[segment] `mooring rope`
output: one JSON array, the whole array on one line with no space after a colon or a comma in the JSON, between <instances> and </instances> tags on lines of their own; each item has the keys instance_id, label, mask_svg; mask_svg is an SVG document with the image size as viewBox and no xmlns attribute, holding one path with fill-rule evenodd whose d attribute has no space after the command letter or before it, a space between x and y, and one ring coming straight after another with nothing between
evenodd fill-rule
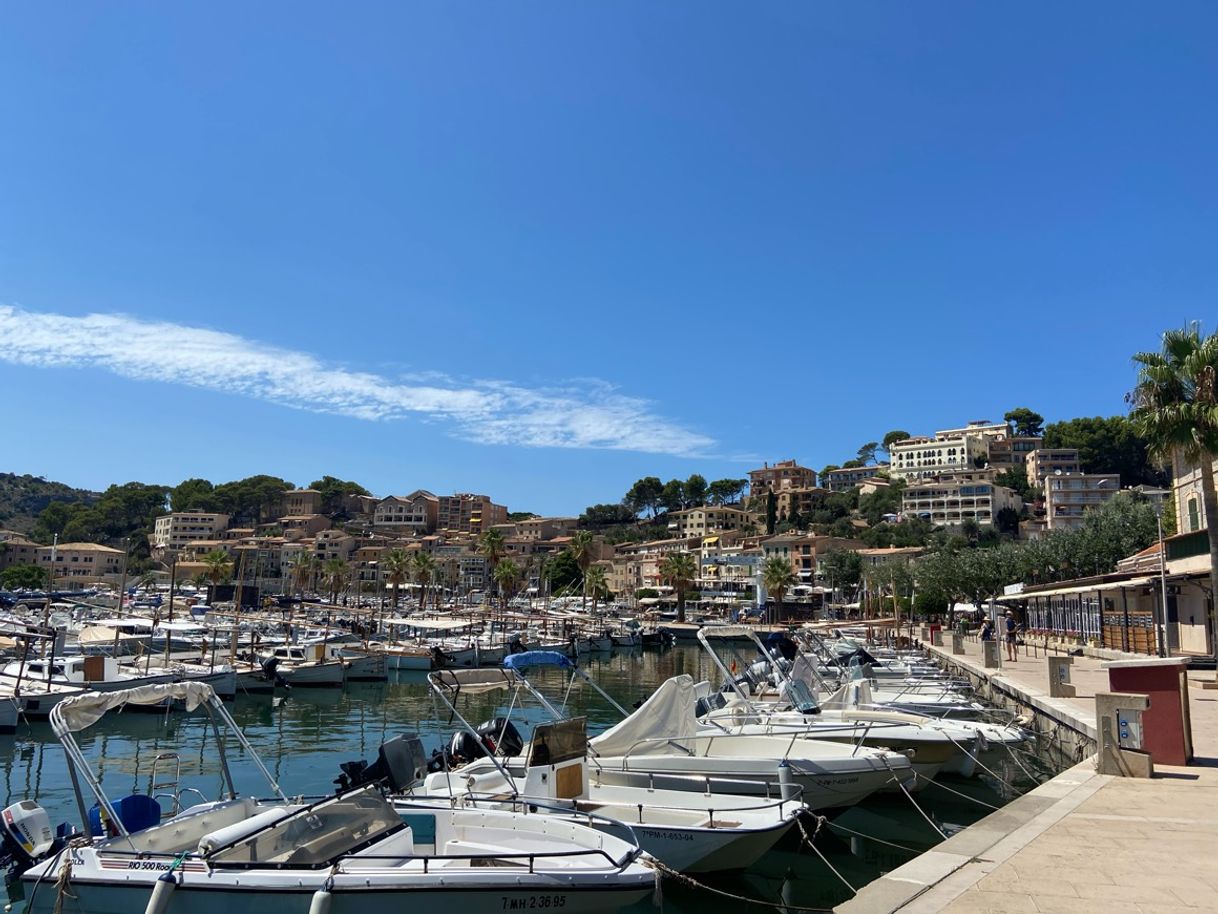
<instances>
[{"instance_id":1,"label":"mooring rope","mask_svg":"<svg viewBox=\"0 0 1218 914\"><path fill-rule=\"evenodd\" d=\"M945 841L948 837L920 806L913 797L900 778L893 771L893 780L918 812ZM915 782L919 777L918 772L914 771L912 772ZM884 764L892 771L887 759L885 757Z\"/></svg>"},{"instance_id":2,"label":"mooring rope","mask_svg":"<svg viewBox=\"0 0 1218 914\"><path fill-rule=\"evenodd\" d=\"M812 851L817 855L826 866L847 888L851 893L856 895L858 890L838 871L821 851L814 845L814 839L827 820L825 816L817 816L817 824L816 829L810 838L800 819L796 816L796 823L804 840Z\"/></svg>"},{"instance_id":3,"label":"mooring rope","mask_svg":"<svg viewBox=\"0 0 1218 914\"><path fill-rule=\"evenodd\" d=\"M962 792L955 790L936 780L930 779L928 783L982 806L995 811L1001 808L987 803Z\"/></svg>"},{"instance_id":4,"label":"mooring rope","mask_svg":"<svg viewBox=\"0 0 1218 914\"><path fill-rule=\"evenodd\" d=\"M829 828L839 830L864 839L882 844L914 854L921 854L924 850L911 847L875 837L852 829L834 821L830 821L826 823Z\"/></svg>"},{"instance_id":5,"label":"mooring rope","mask_svg":"<svg viewBox=\"0 0 1218 914\"><path fill-rule=\"evenodd\" d=\"M832 908L800 906L748 897L717 888L698 881L687 875L669 867L657 859L653 858L646 863L658 872L694 889L703 890L738 902L762 906L784 911L805 912L812 914L830 914Z\"/></svg>"}]
</instances>

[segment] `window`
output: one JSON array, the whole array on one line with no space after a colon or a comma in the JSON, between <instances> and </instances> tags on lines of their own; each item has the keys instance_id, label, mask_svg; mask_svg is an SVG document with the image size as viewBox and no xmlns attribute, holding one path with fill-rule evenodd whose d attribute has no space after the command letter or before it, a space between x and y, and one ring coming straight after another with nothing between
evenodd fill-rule
<instances>
[{"instance_id":1,"label":"window","mask_svg":"<svg viewBox=\"0 0 1218 914\"><path fill-rule=\"evenodd\" d=\"M1196 497L1190 497L1188 503L1189 527L1190 531L1195 531L1199 529L1199 519L1198 502Z\"/></svg>"}]
</instances>

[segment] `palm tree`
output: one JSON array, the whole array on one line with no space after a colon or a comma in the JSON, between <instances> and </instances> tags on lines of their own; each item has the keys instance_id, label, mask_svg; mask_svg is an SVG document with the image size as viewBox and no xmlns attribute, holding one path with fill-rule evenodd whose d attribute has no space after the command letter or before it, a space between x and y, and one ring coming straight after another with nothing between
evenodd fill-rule
<instances>
[{"instance_id":1,"label":"palm tree","mask_svg":"<svg viewBox=\"0 0 1218 914\"><path fill-rule=\"evenodd\" d=\"M677 622L681 623L685 622L685 595L697 576L697 562L690 552L674 552L664 556L659 565L660 578L675 590L677 596L678 608Z\"/></svg>"},{"instance_id":2,"label":"palm tree","mask_svg":"<svg viewBox=\"0 0 1218 914\"><path fill-rule=\"evenodd\" d=\"M605 567L600 565L593 565L586 570L584 580L584 597L591 595L593 600L593 610L595 613L597 606L597 601L602 598L607 599L610 594Z\"/></svg>"},{"instance_id":3,"label":"palm tree","mask_svg":"<svg viewBox=\"0 0 1218 914\"><path fill-rule=\"evenodd\" d=\"M1163 335L1161 352L1140 352L1132 358L1138 367L1138 381L1128 398L1133 408L1131 414L1136 432L1147 440L1151 454L1163 460L1180 459L1199 468L1210 555L1211 594L1218 594L1218 500L1213 469L1218 453L1218 333L1202 338L1198 324L1194 322L1184 329L1166 331ZM1218 651L1218 611L1210 616L1211 648Z\"/></svg>"},{"instance_id":4,"label":"palm tree","mask_svg":"<svg viewBox=\"0 0 1218 914\"><path fill-rule=\"evenodd\" d=\"M587 592L587 574L593 558L592 554L595 541L591 531L580 529L574 533L569 547L584 580L584 584L581 608L586 610Z\"/></svg>"},{"instance_id":5,"label":"palm tree","mask_svg":"<svg viewBox=\"0 0 1218 914\"><path fill-rule=\"evenodd\" d=\"M310 586L318 570L318 564L314 555L310 552L301 550L295 564L292 569L292 580L299 596L303 597L304 590Z\"/></svg>"},{"instance_id":6,"label":"palm tree","mask_svg":"<svg viewBox=\"0 0 1218 914\"><path fill-rule=\"evenodd\" d=\"M517 563L508 558L497 563L493 572L493 576L501 595L503 605L506 610L508 600L513 596L521 576L521 570Z\"/></svg>"},{"instance_id":7,"label":"palm tree","mask_svg":"<svg viewBox=\"0 0 1218 914\"><path fill-rule=\"evenodd\" d=\"M225 550L217 549L207 553L203 558L206 578L213 585L219 585L230 578L232 570L232 562Z\"/></svg>"},{"instance_id":8,"label":"palm tree","mask_svg":"<svg viewBox=\"0 0 1218 914\"><path fill-rule=\"evenodd\" d=\"M776 555L766 560L762 568L762 580L767 592L774 595L776 608L775 615L780 614L786 592L797 583L796 575L787 559Z\"/></svg>"},{"instance_id":9,"label":"palm tree","mask_svg":"<svg viewBox=\"0 0 1218 914\"><path fill-rule=\"evenodd\" d=\"M381 565L384 580L392 586L392 600L395 610L399 604L399 587L409 579L412 569L411 555L401 548L395 548L386 553L382 560Z\"/></svg>"},{"instance_id":10,"label":"palm tree","mask_svg":"<svg viewBox=\"0 0 1218 914\"><path fill-rule=\"evenodd\" d=\"M477 553L485 558L489 567L492 579L494 579L494 574L497 566L506 553L506 545L502 532L491 528L482 534L477 547Z\"/></svg>"},{"instance_id":11,"label":"palm tree","mask_svg":"<svg viewBox=\"0 0 1218 914\"><path fill-rule=\"evenodd\" d=\"M337 602L338 594L343 588L347 582L349 571L348 563L344 560L336 557L326 561L321 568L322 578L329 592L331 606Z\"/></svg>"},{"instance_id":12,"label":"palm tree","mask_svg":"<svg viewBox=\"0 0 1218 914\"><path fill-rule=\"evenodd\" d=\"M434 558L428 553L419 550L413 557L412 564L414 579L420 586L419 609L423 609L425 605L428 586L431 582L436 570L436 564Z\"/></svg>"}]
</instances>

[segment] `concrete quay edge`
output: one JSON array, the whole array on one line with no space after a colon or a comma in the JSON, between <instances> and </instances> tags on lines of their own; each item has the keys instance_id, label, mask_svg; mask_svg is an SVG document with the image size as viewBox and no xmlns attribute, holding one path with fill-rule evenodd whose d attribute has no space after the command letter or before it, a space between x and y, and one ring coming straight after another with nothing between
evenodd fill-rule
<instances>
[{"instance_id":1,"label":"concrete quay edge","mask_svg":"<svg viewBox=\"0 0 1218 914\"><path fill-rule=\"evenodd\" d=\"M988 669L977 664L964 655L954 655L948 649L924 643L923 647L934 657L949 666L954 666L986 681L992 687L1062 724L1078 731L1094 741L1099 740L1094 710L1084 711L1066 699L1055 698L1048 695L1047 691L1008 679L1002 675L1001 669Z\"/></svg>"},{"instance_id":2,"label":"concrete quay edge","mask_svg":"<svg viewBox=\"0 0 1218 914\"><path fill-rule=\"evenodd\" d=\"M833 909L840 914L927 914L941 910L1081 805L1112 778L1096 773L1093 756L1063 772L909 862L863 887L854 898Z\"/></svg>"}]
</instances>

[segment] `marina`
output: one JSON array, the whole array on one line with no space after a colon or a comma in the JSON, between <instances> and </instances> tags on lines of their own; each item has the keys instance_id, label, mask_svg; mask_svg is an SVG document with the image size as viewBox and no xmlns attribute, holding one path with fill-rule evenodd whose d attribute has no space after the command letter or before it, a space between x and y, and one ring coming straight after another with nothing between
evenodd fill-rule
<instances>
[{"instance_id":1,"label":"marina","mask_svg":"<svg viewBox=\"0 0 1218 914\"><path fill-rule=\"evenodd\" d=\"M664 906L678 911L743 898L774 907L828 909L849 899L858 888L967 827L1051 772L1030 749L994 767L996 778L939 774L935 779L885 791L869 790L833 809L822 799L795 826L775 770L769 799L746 795L734 805L774 817L773 833L744 853L744 865L716 865L712 848L701 867L688 857L668 858L698 875L677 877L675 867L663 879ZM291 796L320 796L333 792L343 763L376 758L381 746L402 735L417 734L427 758L449 745L459 727L429 684L427 672L390 672L382 683L350 682L336 688L278 689L269 694L240 695L226 705L252 751L264 760L269 778ZM224 771L205 715L163 709L157 714L114 713L78 735L81 753L95 761L97 776L108 791L156 796L167 815L205 797L210 801L225 795ZM624 649L578 656L578 678L562 663L528 669L528 681L544 696L562 696L562 717L581 720L592 744L622 723L622 713L654 696L664 683L718 682L721 662L699 644L683 642L663 650ZM9 803L35 798L55 823L80 819L62 750L46 722L24 720L11 737L3 774ZM626 826L650 827L624 815L639 803L631 799L630 784L657 791L654 817L678 795L654 781L663 771L634 772L627 779L613 778L607 753L589 777L602 782L594 806L619 814ZM521 707L500 690L471 690L462 713L475 724ZM267 788L244 751L229 741L227 754L236 794L264 797ZM529 776L522 768L518 801L498 802L506 814L538 800L523 787ZM504 675L489 667L430 674L431 678ZM530 710L520 721L523 732L535 733L542 719ZM720 804L710 815L726 825L731 814ZM706 819L706 803L697 800L684 806ZM737 780L731 771L719 771L717 779L725 783ZM746 655L758 661L764 655L751 644ZM695 827L697 816L671 816ZM478 779L486 789L487 758ZM638 900L638 910L648 909L652 900ZM791 744L790 735L766 737Z\"/></svg>"}]
</instances>

